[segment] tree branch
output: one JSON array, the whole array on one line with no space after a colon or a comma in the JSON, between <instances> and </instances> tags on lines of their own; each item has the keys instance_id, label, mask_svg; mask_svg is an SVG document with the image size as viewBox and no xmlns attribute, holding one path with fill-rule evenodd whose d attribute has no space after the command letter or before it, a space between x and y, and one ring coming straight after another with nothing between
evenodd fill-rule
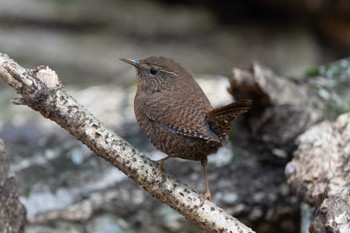
<instances>
[{"instance_id":1,"label":"tree branch","mask_svg":"<svg viewBox=\"0 0 350 233\"><path fill-rule=\"evenodd\" d=\"M0 77L20 94L21 98L14 101L15 104L24 104L39 112L45 117L54 121L74 136L85 144L99 156L108 161L123 172L153 196L174 209L187 218L195 223L201 228L209 232L246 233L254 231L244 225L213 203L206 200L203 205L199 207L202 196L183 184L167 173L161 173L156 163L130 145L113 132L105 127L79 103L66 93L55 72L45 67L38 67L34 70L29 70L25 69L12 60L7 55L0 53Z\"/></svg>"}]
</instances>

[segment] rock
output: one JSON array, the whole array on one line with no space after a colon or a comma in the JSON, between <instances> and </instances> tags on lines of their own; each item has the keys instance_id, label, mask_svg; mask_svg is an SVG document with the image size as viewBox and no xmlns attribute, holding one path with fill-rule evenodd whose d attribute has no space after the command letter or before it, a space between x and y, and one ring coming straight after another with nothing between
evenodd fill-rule
<instances>
[{"instance_id":1,"label":"rock","mask_svg":"<svg viewBox=\"0 0 350 233\"><path fill-rule=\"evenodd\" d=\"M120 219L115 216L111 215L103 215L94 219L88 223L87 228L87 233L131 233L135 232L129 229L125 229L125 227L120 226Z\"/></svg>"},{"instance_id":2,"label":"rock","mask_svg":"<svg viewBox=\"0 0 350 233\"><path fill-rule=\"evenodd\" d=\"M42 225L37 224L29 225L26 229L26 233L63 233L61 232L70 233L78 233L83 232L83 231L82 227L77 224L75 224L59 221L61 220L57 220L57 221L50 223L52 224Z\"/></svg>"},{"instance_id":3,"label":"rock","mask_svg":"<svg viewBox=\"0 0 350 233\"><path fill-rule=\"evenodd\" d=\"M19 200L16 185L15 174L10 170L7 157L5 150L5 146L4 142L0 139L0 232L13 233L20 233L24 232L25 225L26 221L26 210Z\"/></svg>"},{"instance_id":4,"label":"rock","mask_svg":"<svg viewBox=\"0 0 350 233\"><path fill-rule=\"evenodd\" d=\"M340 114L345 113L350 111L350 96L348 91L350 84L350 58L345 58L340 60L313 68L309 69L308 73L308 77L302 80L299 80L299 84L303 90L303 92L308 94L308 97L312 102L314 106L322 111L322 113L326 119L336 119Z\"/></svg>"},{"instance_id":5,"label":"rock","mask_svg":"<svg viewBox=\"0 0 350 233\"><path fill-rule=\"evenodd\" d=\"M318 208L315 218L310 227L310 232L314 233L325 232L350 232L350 224L348 216L350 216L350 197L349 199L350 188L349 181L350 177L349 172L350 164L349 160L350 148L350 113L341 115L335 122L325 121L312 127L297 139L298 148L292 161L287 166L285 171L288 183L291 189L305 202Z\"/></svg>"}]
</instances>

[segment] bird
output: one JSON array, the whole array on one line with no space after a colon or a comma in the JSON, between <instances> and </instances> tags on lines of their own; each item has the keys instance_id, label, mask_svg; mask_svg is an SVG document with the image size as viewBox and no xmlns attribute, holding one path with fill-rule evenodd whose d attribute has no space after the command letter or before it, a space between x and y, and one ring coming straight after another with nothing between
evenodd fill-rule
<instances>
[{"instance_id":1,"label":"bird","mask_svg":"<svg viewBox=\"0 0 350 233\"><path fill-rule=\"evenodd\" d=\"M161 172L164 171L164 162L169 159L175 157L189 160L200 161L202 166L205 179L205 191L203 195L204 199L211 200L211 192L209 186L208 176L206 167L209 155L217 152L220 147L228 145L228 135L231 129L232 123L237 116L246 112L251 108L252 101L247 99L239 100L224 106L213 108L209 100L189 70L185 69L180 64L169 57L161 56L149 56L140 60L125 58L119 59L135 67L137 75L137 88L134 100L134 110L136 118L141 130L155 147L166 154L168 156L156 161L159 165Z\"/></svg>"}]
</instances>

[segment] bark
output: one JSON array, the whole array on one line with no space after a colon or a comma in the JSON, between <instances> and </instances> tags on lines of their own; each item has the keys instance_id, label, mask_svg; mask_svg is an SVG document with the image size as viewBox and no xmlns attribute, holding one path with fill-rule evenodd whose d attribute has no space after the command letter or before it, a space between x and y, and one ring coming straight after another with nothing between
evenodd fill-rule
<instances>
[{"instance_id":1,"label":"bark","mask_svg":"<svg viewBox=\"0 0 350 233\"><path fill-rule=\"evenodd\" d=\"M233 95L235 99L253 99L253 105L251 110L245 114L245 118L251 130L251 134L249 135L254 142L254 146L247 149L255 151L253 154L259 154L259 158L273 162L285 163L289 161L295 148L295 139L302 133L320 119L322 115L319 110L312 107L312 102L308 100L307 95L301 92L302 88L286 77L280 76L276 74L269 68L259 63L254 63L250 69L242 69L234 68L230 81L230 88L227 90Z\"/></svg>"},{"instance_id":2,"label":"bark","mask_svg":"<svg viewBox=\"0 0 350 233\"><path fill-rule=\"evenodd\" d=\"M26 211L23 205L19 202L14 172L10 171L5 151L5 147L3 142L0 138L0 232L5 233L15 233L24 232L24 228L26 219Z\"/></svg>"},{"instance_id":3,"label":"bark","mask_svg":"<svg viewBox=\"0 0 350 233\"><path fill-rule=\"evenodd\" d=\"M15 89L21 98L14 101L15 104L24 104L39 112L45 117L54 121L74 136L85 144L99 156L103 158L122 171L153 196L176 210L181 214L208 232L235 232L244 233L253 231L244 225L211 202L205 201L203 205L199 206L203 197L167 173L161 173L156 163L122 139L112 131L106 128L79 103L66 93L55 72L43 66L38 67L34 70L28 70L23 68L4 54L0 54L0 75L3 80Z\"/></svg>"},{"instance_id":4,"label":"bark","mask_svg":"<svg viewBox=\"0 0 350 233\"><path fill-rule=\"evenodd\" d=\"M299 137L297 141L298 147L293 160L287 166L285 171L288 183L292 190L304 201L317 208L316 216L309 229L311 233L320 233L324 232L331 233L345 233L350 232L350 159L350 113L346 113L338 117L336 121L332 123L327 121L321 123L311 128Z\"/></svg>"},{"instance_id":5,"label":"bark","mask_svg":"<svg viewBox=\"0 0 350 233\"><path fill-rule=\"evenodd\" d=\"M292 82L277 75L259 64L253 64L252 68L248 70L234 69L229 92L238 99L248 98L253 99L254 105L252 111L248 112L248 123L250 123L255 140L255 149L261 143L265 150L270 148L270 156L277 155L269 159L274 161L278 157L287 158L294 152L294 158L286 167L285 172L290 188L305 202L316 207L315 217L310 227L310 232L314 233L333 232L350 232L350 191L349 187L350 151L350 114L344 114L333 123L327 121L314 127L311 126L327 117L330 118L342 112L349 112L347 91L349 84L348 71L348 58L327 65L318 67L315 71L317 76L300 81L296 80ZM326 93L327 99L320 95L320 89ZM274 148L278 149L276 154ZM334 70L338 72L329 72Z\"/></svg>"}]
</instances>

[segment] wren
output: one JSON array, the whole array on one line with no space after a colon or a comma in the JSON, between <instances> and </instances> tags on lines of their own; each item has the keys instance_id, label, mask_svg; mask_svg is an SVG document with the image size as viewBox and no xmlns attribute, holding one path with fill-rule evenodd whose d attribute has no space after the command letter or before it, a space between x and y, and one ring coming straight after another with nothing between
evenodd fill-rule
<instances>
[{"instance_id":1,"label":"wren","mask_svg":"<svg viewBox=\"0 0 350 233\"><path fill-rule=\"evenodd\" d=\"M134 109L137 121L142 131L156 148L168 155L168 156L157 161L162 172L164 163L169 158L176 157L184 159L200 161L204 172L206 188L204 195L205 199L211 199L206 167L207 163L207 156L216 152L222 146L228 146L228 135L230 131L232 123L237 116L248 111L251 105L251 100L240 100L218 108L213 108L207 97L190 72L170 58L161 56L150 56L143 59L137 60L121 58L121 60L134 66L137 72L137 89L134 101Z\"/></svg>"}]
</instances>

